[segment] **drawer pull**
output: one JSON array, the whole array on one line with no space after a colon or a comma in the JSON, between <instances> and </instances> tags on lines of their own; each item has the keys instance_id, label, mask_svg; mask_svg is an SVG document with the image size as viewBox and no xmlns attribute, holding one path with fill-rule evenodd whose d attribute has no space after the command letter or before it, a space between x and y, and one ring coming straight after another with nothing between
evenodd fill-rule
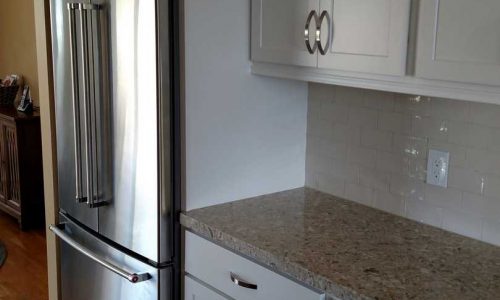
<instances>
[{"instance_id":1,"label":"drawer pull","mask_svg":"<svg viewBox=\"0 0 500 300\"><path fill-rule=\"evenodd\" d=\"M257 290L257 285L255 284L250 283L246 282L240 278L235 274L232 272L230 272L230 278L233 283L241 287L249 289Z\"/></svg>"}]
</instances>

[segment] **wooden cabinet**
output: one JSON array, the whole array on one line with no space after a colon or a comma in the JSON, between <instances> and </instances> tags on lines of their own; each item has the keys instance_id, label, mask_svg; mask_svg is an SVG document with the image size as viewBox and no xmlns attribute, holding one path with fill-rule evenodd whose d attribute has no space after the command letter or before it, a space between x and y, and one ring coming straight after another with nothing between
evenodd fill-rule
<instances>
[{"instance_id":1,"label":"wooden cabinet","mask_svg":"<svg viewBox=\"0 0 500 300\"><path fill-rule=\"evenodd\" d=\"M252 60L256 62L267 62L300 66L317 67L337 70L394 75L401 75L405 74L410 8L410 0L291 0L252 0ZM305 43L305 33L307 20L311 11L315 11L317 18L312 18L309 28L309 42L314 45L316 37L316 27L320 24L321 44L327 50L324 55L317 50L311 54L307 49ZM320 19L322 12L326 12L325 18Z\"/></svg>"},{"instance_id":2,"label":"wooden cabinet","mask_svg":"<svg viewBox=\"0 0 500 300\"><path fill-rule=\"evenodd\" d=\"M186 232L185 245L185 271L191 276L216 290L233 299L244 300L263 300L276 299L299 300L325 300L325 294L315 291L282 276L253 262L204 239L190 232ZM254 285L254 288L245 287L245 284L249 284ZM240 285L235 284L234 280L238 280Z\"/></svg>"},{"instance_id":3,"label":"wooden cabinet","mask_svg":"<svg viewBox=\"0 0 500 300\"><path fill-rule=\"evenodd\" d=\"M9 107L0 107L0 209L18 219L21 228L25 229L43 224L44 218L43 185L41 140L40 131L40 119L38 113L26 114L18 112L13 108Z\"/></svg>"},{"instance_id":4,"label":"wooden cabinet","mask_svg":"<svg viewBox=\"0 0 500 300\"><path fill-rule=\"evenodd\" d=\"M320 12L326 11L330 17L324 19L321 25L321 39L325 45L330 40L330 47L325 55L318 54L318 67L330 69L391 75L405 75L410 14L410 0L320 0Z\"/></svg>"},{"instance_id":5,"label":"wooden cabinet","mask_svg":"<svg viewBox=\"0 0 500 300\"><path fill-rule=\"evenodd\" d=\"M309 54L304 41L304 34L306 21L309 13L313 10L318 10L319 6L318 0L252 0L252 59L255 61L314 67L317 65L317 56ZM310 28L311 40L314 40L315 24L313 19Z\"/></svg>"},{"instance_id":6,"label":"wooden cabinet","mask_svg":"<svg viewBox=\"0 0 500 300\"><path fill-rule=\"evenodd\" d=\"M500 1L496 0L421 0L419 16L416 70L416 75L423 78L492 85L500 85Z\"/></svg>"}]
</instances>

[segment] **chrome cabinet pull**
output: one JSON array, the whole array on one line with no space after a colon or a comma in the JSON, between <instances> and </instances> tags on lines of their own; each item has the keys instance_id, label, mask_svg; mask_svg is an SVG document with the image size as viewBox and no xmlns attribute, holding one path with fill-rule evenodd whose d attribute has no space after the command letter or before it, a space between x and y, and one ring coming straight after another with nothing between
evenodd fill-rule
<instances>
[{"instance_id":1,"label":"chrome cabinet pull","mask_svg":"<svg viewBox=\"0 0 500 300\"><path fill-rule=\"evenodd\" d=\"M331 20L329 15L327 11L325 9L321 14L317 23L316 38L316 43L319 51L321 55L326 55L327 52L330 46L331 34ZM325 18L326 18L328 27L328 34L327 41L324 47L322 44L321 35L321 27Z\"/></svg>"},{"instance_id":2,"label":"chrome cabinet pull","mask_svg":"<svg viewBox=\"0 0 500 300\"><path fill-rule=\"evenodd\" d=\"M257 290L258 286L255 284L249 283L243 280L238 276L232 272L230 272L230 278L233 283L241 287L249 289Z\"/></svg>"},{"instance_id":3,"label":"chrome cabinet pull","mask_svg":"<svg viewBox=\"0 0 500 300\"><path fill-rule=\"evenodd\" d=\"M69 29L70 45L71 75L73 108L74 128L75 165L75 181L76 195L75 197L77 202L87 202L86 198L83 194L82 187L82 150L81 152L82 145L80 111L79 77L79 72L77 59L78 57L76 30L76 14L75 10L78 9L78 5L74 3L68 3L67 7L69 14Z\"/></svg>"},{"instance_id":4,"label":"chrome cabinet pull","mask_svg":"<svg viewBox=\"0 0 500 300\"><path fill-rule=\"evenodd\" d=\"M318 17L317 19L317 14L315 10L312 10L309 14L306 21L304 35L305 42L307 49L310 54L314 54L317 48L317 43L316 41L314 42L312 48L311 46L310 39L310 35L309 28L313 17L317 25Z\"/></svg>"},{"instance_id":5,"label":"chrome cabinet pull","mask_svg":"<svg viewBox=\"0 0 500 300\"><path fill-rule=\"evenodd\" d=\"M50 225L49 228L52 232L62 240L79 252L88 257L102 266L122 277L132 283L137 283L145 281L151 279L151 275L145 272L141 273L132 273L120 267L116 264L97 254L93 252L89 249L79 243L64 231L64 223L56 226L54 225Z\"/></svg>"}]
</instances>

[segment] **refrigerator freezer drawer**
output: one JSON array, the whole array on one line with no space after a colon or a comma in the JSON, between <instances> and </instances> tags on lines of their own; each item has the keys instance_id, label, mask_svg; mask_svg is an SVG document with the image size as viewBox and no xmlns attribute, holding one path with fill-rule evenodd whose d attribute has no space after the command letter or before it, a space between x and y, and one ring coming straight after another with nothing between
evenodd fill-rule
<instances>
[{"instance_id":1,"label":"refrigerator freezer drawer","mask_svg":"<svg viewBox=\"0 0 500 300\"><path fill-rule=\"evenodd\" d=\"M63 226L55 227L54 232L60 237L61 261L61 285L62 299L83 300L93 299L98 300L157 299L170 299L171 268L158 269L134 258L110 246L88 233L77 225L61 217Z\"/></svg>"}]
</instances>

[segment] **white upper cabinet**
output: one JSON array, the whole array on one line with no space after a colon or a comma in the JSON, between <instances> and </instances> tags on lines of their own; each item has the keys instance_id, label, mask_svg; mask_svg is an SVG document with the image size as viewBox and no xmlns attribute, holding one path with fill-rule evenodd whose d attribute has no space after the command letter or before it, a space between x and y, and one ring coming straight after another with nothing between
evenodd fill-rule
<instances>
[{"instance_id":1,"label":"white upper cabinet","mask_svg":"<svg viewBox=\"0 0 500 300\"><path fill-rule=\"evenodd\" d=\"M268 62L300 66L317 66L317 56L309 54L304 41L304 36L306 23L309 13L314 10L318 10L319 4L318 0L252 0L252 60L258 62ZM314 44L315 23L312 19L310 32L312 44Z\"/></svg>"},{"instance_id":2,"label":"white upper cabinet","mask_svg":"<svg viewBox=\"0 0 500 300\"><path fill-rule=\"evenodd\" d=\"M500 85L500 0L421 0L418 31L416 75L423 78L492 85Z\"/></svg>"},{"instance_id":3,"label":"white upper cabinet","mask_svg":"<svg viewBox=\"0 0 500 300\"><path fill-rule=\"evenodd\" d=\"M324 11L328 14L321 24L321 38L322 44L330 44L326 55L319 54L318 64L320 68L391 75L405 75L410 14L410 0L320 0L320 16Z\"/></svg>"}]
</instances>

